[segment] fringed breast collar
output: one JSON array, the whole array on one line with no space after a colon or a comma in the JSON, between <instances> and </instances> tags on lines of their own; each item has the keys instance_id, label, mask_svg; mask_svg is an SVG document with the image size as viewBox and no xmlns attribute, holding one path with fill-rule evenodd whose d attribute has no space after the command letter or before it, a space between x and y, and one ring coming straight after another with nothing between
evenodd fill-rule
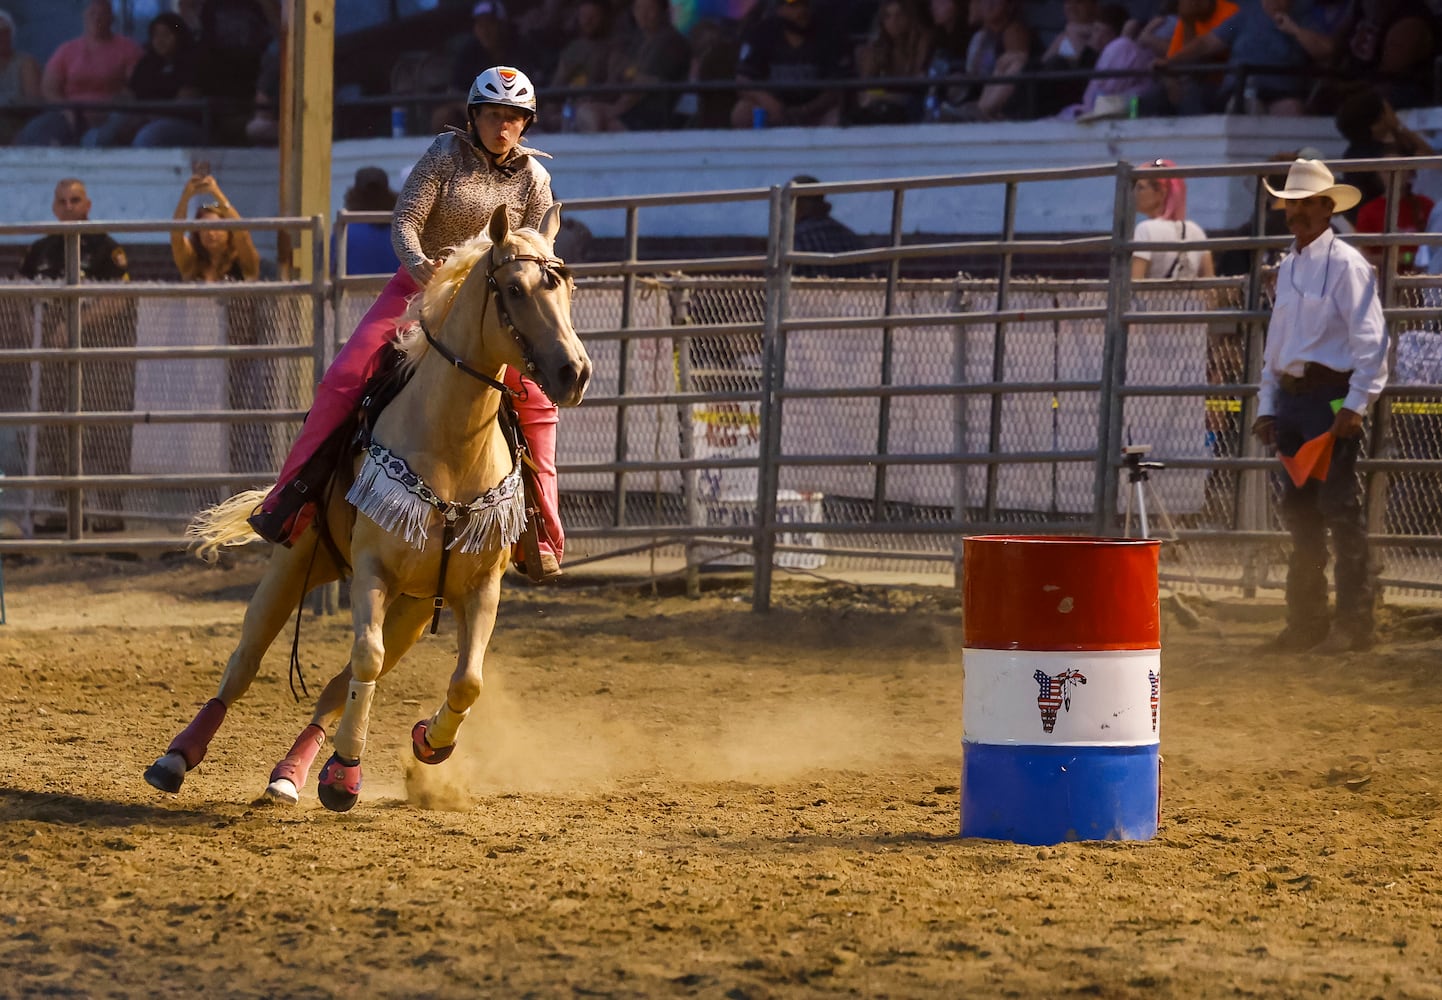
<instances>
[{"instance_id":1,"label":"fringed breast collar","mask_svg":"<svg viewBox=\"0 0 1442 1000\"><path fill-rule=\"evenodd\" d=\"M445 548L475 555L489 545L508 546L519 540L527 520L519 460L501 482L468 504L444 500L401 458L373 440L366 450L363 464L345 499L385 531L399 535L415 549L423 549L427 542L432 513L439 515L446 530Z\"/></svg>"}]
</instances>

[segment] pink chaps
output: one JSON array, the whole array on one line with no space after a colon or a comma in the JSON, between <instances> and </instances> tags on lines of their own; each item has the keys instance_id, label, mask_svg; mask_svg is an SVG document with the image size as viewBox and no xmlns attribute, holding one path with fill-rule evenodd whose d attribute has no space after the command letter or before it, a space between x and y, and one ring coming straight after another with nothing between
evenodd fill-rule
<instances>
[{"instance_id":1,"label":"pink chaps","mask_svg":"<svg viewBox=\"0 0 1442 1000\"><path fill-rule=\"evenodd\" d=\"M334 430L355 412L366 384L378 367L382 346L392 338L410 297L421 290L404 266L392 277L326 372L316 390L311 409L285 461L277 482L262 506L269 511L284 485L295 480L306 462ZM558 409L536 385L508 367L503 378L507 386L521 393L513 399L519 420L539 472L541 517L544 528L539 547L561 560L564 536L559 514L555 455ZM472 498L450 498L466 502Z\"/></svg>"}]
</instances>

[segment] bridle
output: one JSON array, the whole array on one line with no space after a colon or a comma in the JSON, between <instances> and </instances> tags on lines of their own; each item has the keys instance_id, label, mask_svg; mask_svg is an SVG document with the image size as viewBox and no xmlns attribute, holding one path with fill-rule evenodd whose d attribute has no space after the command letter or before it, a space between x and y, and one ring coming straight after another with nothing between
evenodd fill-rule
<instances>
[{"instance_id":1,"label":"bridle","mask_svg":"<svg viewBox=\"0 0 1442 1000\"><path fill-rule=\"evenodd\" d=\"M497 262L491 260L488 252L489 265L486 272L486 293L483 300L480 324L483 330L491 298L495 298L498 318L520 347L528 374L536 370L528 340L515 324L505 306L496 276L500 269L515 263L534 262L553 280L559 282L565 280L561 270L565 265L560 259L532 255L518 254ZM522 395L500 381L472 367L433 336L424 320L420 319L418 323L428 343L438 354L459 371L480 381L511 397ZM446 305L441 321L443 326L453 306L461 286L459 282Z\"/></svg>"}]
</instances>

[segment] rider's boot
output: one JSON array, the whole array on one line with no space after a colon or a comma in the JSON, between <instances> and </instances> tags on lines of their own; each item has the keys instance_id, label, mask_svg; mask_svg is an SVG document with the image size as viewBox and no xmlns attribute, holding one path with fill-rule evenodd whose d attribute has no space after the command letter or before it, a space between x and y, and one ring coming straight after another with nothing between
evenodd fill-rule
<instances>
[{"instance_id":1,"label":"rider's boot","mask_svg":"<svg viewBox=\"0 0 1442 1000\"><path fill-rule=\"evenodd\" d=\"M564 541L564 533L560 517L555 459L558 409L532 381L523 379L514 369L508 368L505 377L506 385L522 393L512 400L535 467L535 482L538 487L536 500L541 514L537 525L540 554L541 580L560 576ZM513 559L519 568L525 566L519 544L513 552Z\"/></svg>"}]
</instances>

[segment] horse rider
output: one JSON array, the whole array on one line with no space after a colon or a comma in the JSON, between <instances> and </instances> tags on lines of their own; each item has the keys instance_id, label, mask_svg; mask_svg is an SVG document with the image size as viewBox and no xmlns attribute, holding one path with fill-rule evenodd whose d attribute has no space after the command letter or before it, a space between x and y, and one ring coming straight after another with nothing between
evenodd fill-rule
<instances>
[{"instance_id":1,"label":"horse rider","mask_svg":"<svg viewBox=\"0 0 1442 1000\"><path fill-rule=\"evenodd\" d=\"M537 228L553 200L549 173L537 158L549 156L520 142L537 117L536 90L525 74L511 67L497 66L482 71L471 86L466 107L467 129L449 128L437 137L409 174L395 207L391 229L392 243L401 264L318 384L312 406L273 489L247 521L256 533L271 542L290 545L305 530L315 513L317 500L301 475L307 462L333 432L355 412L367 383L380 364L383 347L392 339L409 300L429 282L448 249L469 240L484 229L497 205L509 206L511 226ZM543 578L559 574L564 538L559 516L555 464L556 407L533 382L508 368L503 381L519 395L513 397L520 423L539 471L541 520L539 538Z\"/></svg>"}]
</instances>

